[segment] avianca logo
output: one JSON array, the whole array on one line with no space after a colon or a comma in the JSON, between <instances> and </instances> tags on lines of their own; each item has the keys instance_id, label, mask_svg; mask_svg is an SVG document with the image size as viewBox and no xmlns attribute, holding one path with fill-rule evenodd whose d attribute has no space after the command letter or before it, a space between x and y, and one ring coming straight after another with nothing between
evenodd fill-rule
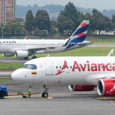
<instances>
[{"instance_id":1,"label":"avianca logo","mask_svg":"<svg viewBox=\"0 0 115 115\"><path fill-rule=\"evenodd\" d=\"M101 71L115 71L115 63L106 63L108 64L100 63L90 63L90 61L85 61L87 62L83 64L76 62L78 61L74 61L72 68L73 73L75 71L83 72L86 71L94 71L92 72ZM58 70L56 75L58 75L66 71L63 70L67 68L67 61L64 61L64 64L61 70Z\"/></svg>"},{"instance_id":2,"label":"avianca logo","mask_svg":"<svg viewBox=\"0 0 115 115\"><path fill-rule=\"evenodd\" d=\"M67 63L68 62L64 61L64 65L63 65L62 69L57 71L56 75L58 75L64 72L63 70L67 68Z\"/></svg>"}]
</instances>

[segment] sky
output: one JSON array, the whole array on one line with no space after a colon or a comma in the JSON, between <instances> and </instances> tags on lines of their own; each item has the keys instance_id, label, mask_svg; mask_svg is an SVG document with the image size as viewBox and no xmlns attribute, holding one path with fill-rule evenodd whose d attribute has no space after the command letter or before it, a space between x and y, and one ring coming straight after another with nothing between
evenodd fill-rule
<instances>
[{"instance_id":1,"label":"sky","mask_svg":"<svg viewBox=\"0 0 115 115\"><path fill-rule=\"evenodd\" d=\"M19 5L24 5L24 6L28 5L32 5L37 4L39 6L43 6L49 4L57 4L64 5L68 3L69 1L74 3L74 5L78 7L89 8L95 8L99 10L106 9L115 9L115 0L16 0L16 4Z\"/></svg>"}]
</instances>

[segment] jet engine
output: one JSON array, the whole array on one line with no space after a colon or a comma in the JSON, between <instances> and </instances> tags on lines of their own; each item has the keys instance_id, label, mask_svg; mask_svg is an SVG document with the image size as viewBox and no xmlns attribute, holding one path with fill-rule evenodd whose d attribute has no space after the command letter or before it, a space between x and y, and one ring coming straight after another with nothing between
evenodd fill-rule
<instances>
[{"instance_id":1,"label":"jet engine","mask_svg":"<svg viewBox=\"0 0 115 115\"><path fill-rule=\"evenodd\" d=\"M29 54L28 55L28 51L25 51L20 50L16 51L16 57L21 59L26 58L27 58Z\"/></svg>"},{"instance_id":2,"label":"jet engine","mask_svg":"<svg viewBox=\"0 0 115 115\"><path fill-rule=\"evenodd\" d=\"M99 95L104 96L115 96L115 79L100 79L98 82L97 87L97 91Z\"/></svg>"},{"instance_id":3,"label":"jet engine","mask_svg":"<svg viewBox=\"0 0 115 115\"><path fill-rule=\"evenodd\" d=\"M3 53L3 56L7 57L14 56L14 53Z\"/></svg>"},{"instance_id":4,"label":"jet engine","mask_svg":"<svg viewBox=\"0 0 115 115\"><path fill-rule=\"evenodd\" d=\"M69 85L69 90L72 91L90 91L94 90L94 87L96 86L90 85Z\"/></svg>"}]
</instances>

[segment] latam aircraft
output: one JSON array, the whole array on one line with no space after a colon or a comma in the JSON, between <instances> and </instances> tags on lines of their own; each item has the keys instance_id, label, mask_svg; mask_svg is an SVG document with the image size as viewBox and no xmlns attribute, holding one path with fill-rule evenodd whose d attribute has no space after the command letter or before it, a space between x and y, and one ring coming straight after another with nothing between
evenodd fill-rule
<instances>
[{"instance_id":1,"label":"latam aircraft","mask_svg":"<svg viewBox=\"0 0 115 115\"><path fill-rule=\"evenodd\" d=\"M87 29L88 29L89 22L88 20L84 20L71 36L67 39L63 40L43 40L45 39L39 40L25 40L28 38L22 39L24 40L10 39L4 39L6 40L2 39L0 41L0 52L3 53L4 56L14 56L14 54L17 58L21 59L28 58L28 56L33 55L34 55L33 58L36 58L35 54L44 53L53 53L66 51L74 49L83 47L88 45L92 43L89 41L84 41L86 37L87 33Z\"/></svg>"},{"instance_id":2,"label":"latam aircraft","mask_svg":"<svg viewBox=\"0 0 115 115\"><path fill-rule=\"evenodd\" d=\"M67 85L71 91L90 91L94 90L95 87L97 87L97 91L99 95L111 96L115 96L115 57L112 57L113 50L107 55L109 56L97 57L99 56L95 57L45 57L31 60L31 61L26 62L22 68L18 69L12 73L12 79L16 81L28 83L30 85L35 84L39 85L44 86L44 90L42 94L42 97L47 97L48 95L47 87L55 85Z\"/></svg>"}]
</instances>

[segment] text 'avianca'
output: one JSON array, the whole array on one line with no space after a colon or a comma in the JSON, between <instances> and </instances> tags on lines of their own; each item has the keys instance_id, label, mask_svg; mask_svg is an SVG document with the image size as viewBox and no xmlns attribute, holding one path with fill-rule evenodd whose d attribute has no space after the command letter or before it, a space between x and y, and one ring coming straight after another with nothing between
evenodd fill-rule
<instances>
[{"instance_id":1,"label":"text 'avianca'","mask_svg":"<svg viewBox=\"0 0 115 115\"><path fill-rule=\"evenodd\" d=\"M108 64L100 63L90 63L90 61L85 61L87 62L83 64L76 62L78 61L74 61L74 63L72 67L72 71L76 71L76 70L80 72L85 71L115 71L115 63L106 63ZM64 66L66 63L66 66L62 67L64 68L59 71L66 69L68 66L67 65L67 61L64 61ZM61 73L63 73L62 71Z\"/></svg>"}]
</instances>

